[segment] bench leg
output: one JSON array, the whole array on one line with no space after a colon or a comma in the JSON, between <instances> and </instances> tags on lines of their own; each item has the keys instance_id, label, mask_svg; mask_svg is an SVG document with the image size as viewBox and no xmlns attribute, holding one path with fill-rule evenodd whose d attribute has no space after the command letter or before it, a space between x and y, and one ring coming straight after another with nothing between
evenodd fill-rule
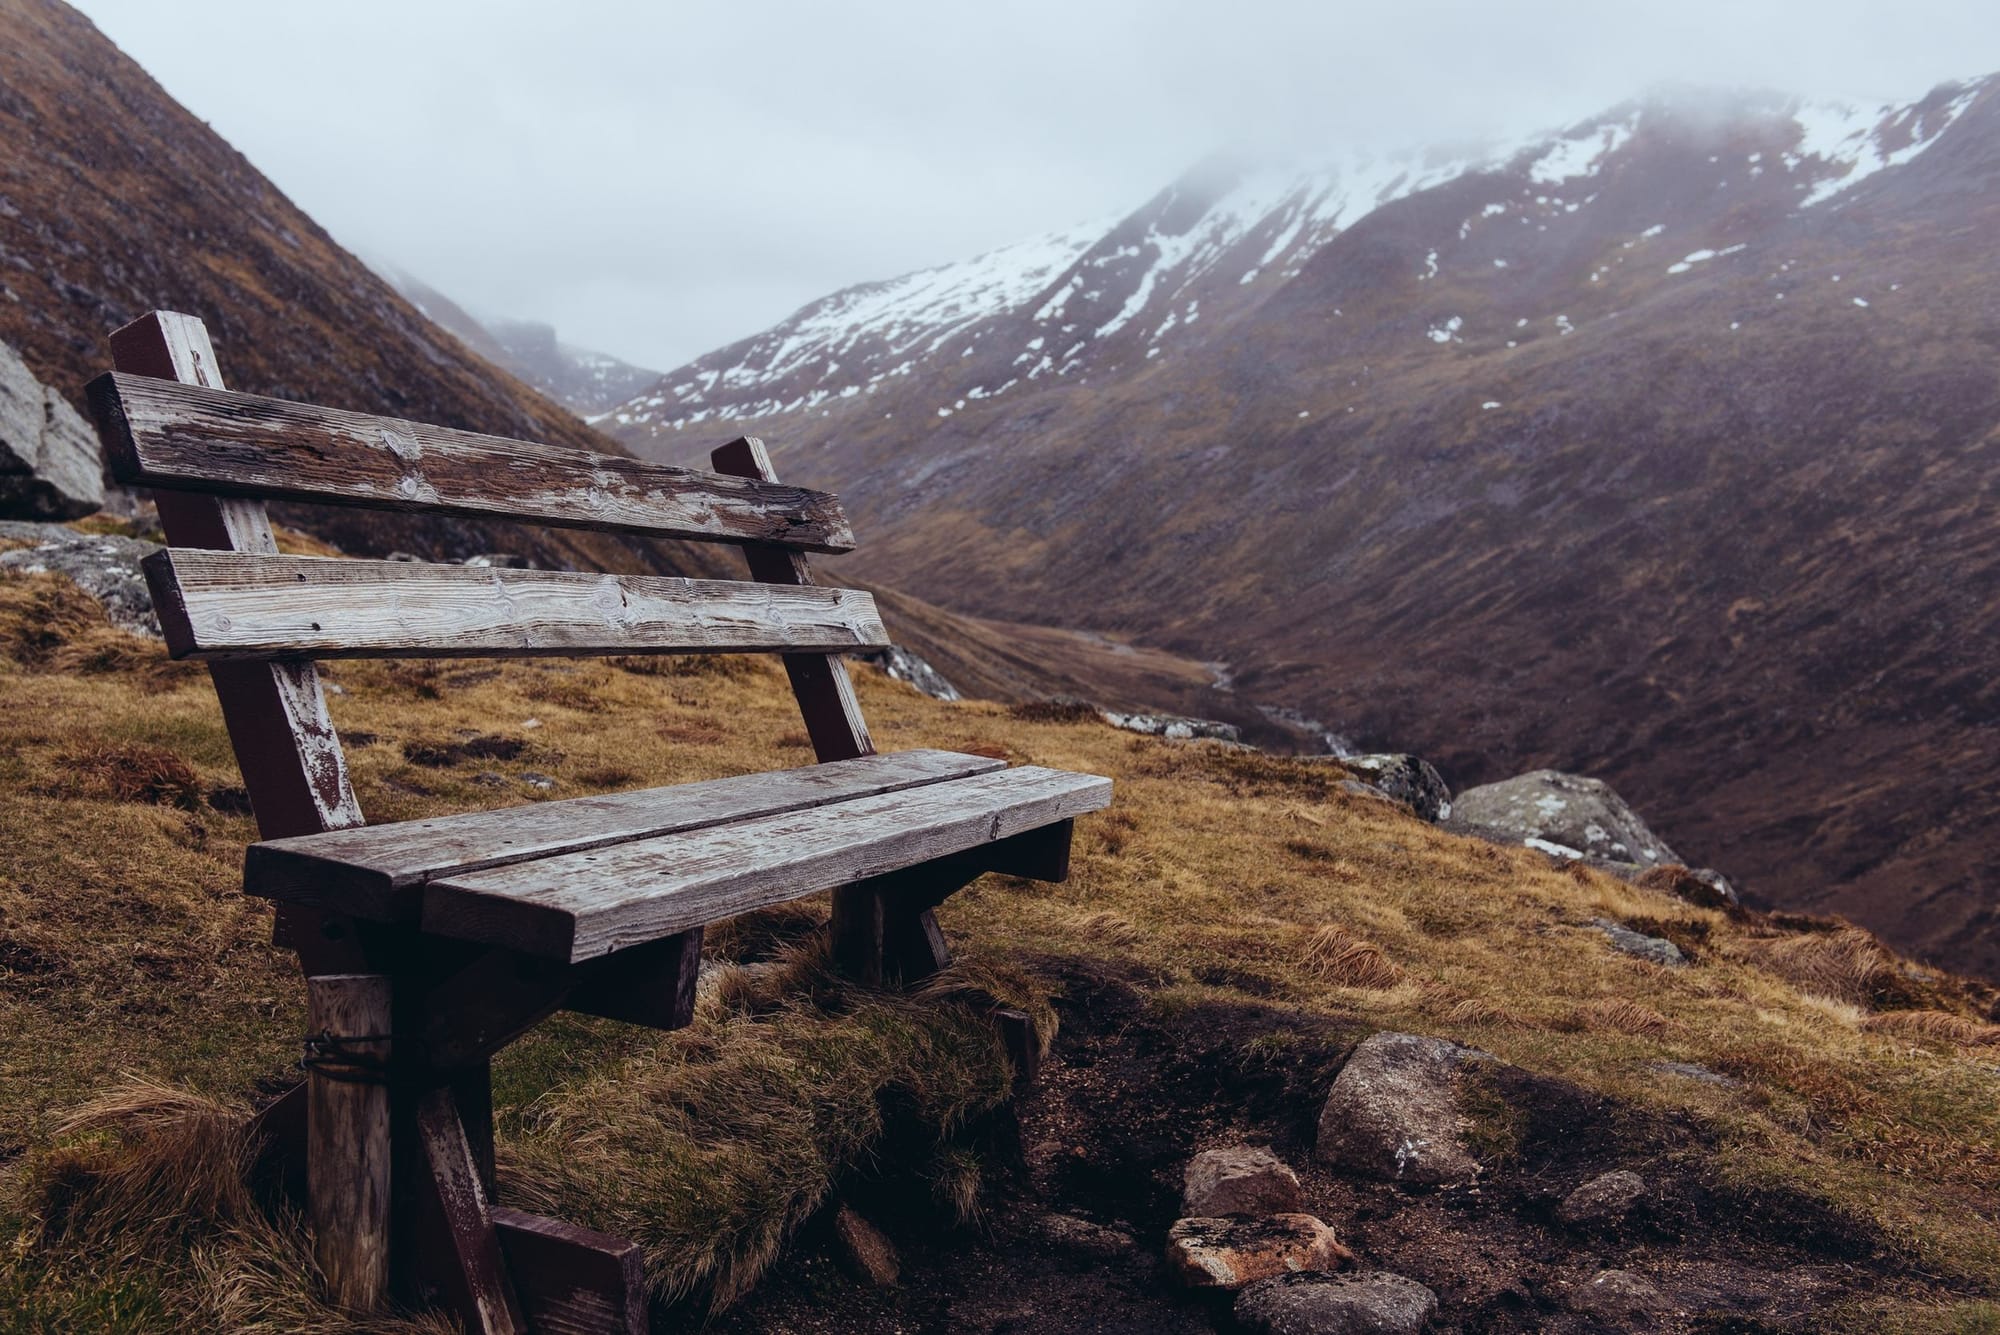
<instances>
[{"instance_id":1,"label":"bench leg","mask_svg":"<svg viewBox=\"0 0 2000 1335\"><path fill-rule=\"evenodd\" d=\"M456 1316L471 1335L523 1335L529 1330L506 1270L488 1199L480 1180L480 1168L450 1085L439 1085L411 1099L403 1172L411 1286L421 1298L437 1301Z\"/></svg>"},{"instance_id":2,"label":"bench leg","mask_svg":"<svg viewBox=\"0 0 2000 1335\"><path fill-rule=\"evenodd\" d=\"M383 975L347 974L308 978L308 1015L313 1047L307 1084L306 1157L309 1208L315 1231L315 1256L332 1302L348 1311L365 1314L378 1310L387 1296L390 1263L391 1115L387 1065L391 1019L391 980Z\"/></svg>"}]
</instances>

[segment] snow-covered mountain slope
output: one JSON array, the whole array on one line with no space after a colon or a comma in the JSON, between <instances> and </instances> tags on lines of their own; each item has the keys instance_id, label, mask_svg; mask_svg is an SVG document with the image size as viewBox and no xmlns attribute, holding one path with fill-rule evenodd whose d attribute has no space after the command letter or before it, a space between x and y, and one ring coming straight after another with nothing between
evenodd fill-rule
<instances>
[{"instance_id":1,"label":"snow-covered mountain slope","mask_svg":"<svg viewBox=\"0 0 2000 1335\"><path fill-rule=\"evenodd\" d=\"M1522 143L1381 157L1354 156L1287 168L1218 159L1202 164L1127 218L1048 234L965 261L836 292L771 329L699 359L589 420L637 446L673 450L672 437L685 429L853 409L904 383L937 384L933 413L942 418L1047 377L1062 378L1165 355L1206 319L1212 328L1279 290L1335 237L1385 206L1428 191L1487 177L1501 188L1458 228L1461 242L1477 229L1546 225L1539 213L1585 209L1627 163L1629 145L1642 123L1713 112L1716 94L1681 92L1630 104L1570 129ZM1767 176L1799 210L1829 205L1878 172L1914 161L1974 102L1984 84L1906 105L1870 106L1767 95L1729 95L1725 114L1773 147L1712 164L1751 182ZM1426 333L1435 342L1451 342L1457 332L1443 324ZM1434 274L1438 253L1425 256L1425 277Z\"/></svg>"},{"instance_id":2,"label":"snow-covered mountain slope","mask_svg":"<svg viewBox=\"0 0 2000 1335\"><path fill-rule=\"evenodd\" d=\"M1367 744L1416 747L1462 785L1545 765L1601 774L1658 815L1662 836L1778 903L1837 910L1963 967L2000 975L1990 904L2000 895L2000 694L2000 370L2000 84L1990 78L1894 106L1849 106L1770 95L1658 94L1531 142L1382 163L1341 160L1297 171L1211 161L1110 227L831 297L763 335L701 358L602 421L643 453L684 461L740 431L765 436L785 478L843 492L864 541L840 569L979 616L1108 631L1230 667L1236 691L1257 704L1291 707Z\"/></svg>"}]
</instances>

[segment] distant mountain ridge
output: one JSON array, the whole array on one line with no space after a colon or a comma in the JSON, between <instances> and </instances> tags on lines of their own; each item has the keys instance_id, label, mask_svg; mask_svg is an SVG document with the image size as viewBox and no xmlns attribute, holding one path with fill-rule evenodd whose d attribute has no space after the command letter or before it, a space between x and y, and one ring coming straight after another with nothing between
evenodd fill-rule
<instances>
[{"instance_id":1,"label":"distant mountain ridge","mask_svg":"<svg viewBox=\"0 0 2000 1335\"><path fill-rule=\"evenodd\" d=\"M605 354L561 342L552 326L541 322L474 316L458 303L417 277L392 268L382 271L399 292L425 316L453 334L481 356L514 374L547 396L586 419L619 404L657 380L658 373Z\"/></svg>"},{"instance_id":2,"label":"distant mountain ridge","mask_svg":"<svg viewBox=\"0 0 2000 1335\"><path fill-rule=\"evenodd\" d=\"M1976 517L2000 489L2000 82L1987 78L1890 107L1852 107L1772 94L1656 94L1524 145L1294 173L1209 162L1093 238L1072 233L826 298L769 331L689 363L599 421L644 454L680 459L737 430L766 436L787 476L840 488L870 540L845 568L969 614L1094 628L1229 665L1238 692L1306 712L1369 746L1387 740L1424 750L1461 786L1543 766L1601 774L1653 814L1664 837L1774 902L1843 912L1959 967L2000 975L2000 751L1993 661L2000 661L2000 534Z\"/></svg>"}]
</instances>

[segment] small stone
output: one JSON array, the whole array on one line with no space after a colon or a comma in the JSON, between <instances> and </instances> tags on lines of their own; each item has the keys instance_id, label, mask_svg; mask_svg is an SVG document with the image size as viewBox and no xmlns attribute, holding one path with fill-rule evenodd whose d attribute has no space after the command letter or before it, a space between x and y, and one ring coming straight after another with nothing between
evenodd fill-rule
<instances>
[{"instance_id":1,"label":"small stone","mask_svg":"<svg viewBox=\"0 0 2000 1335\"><path fill-rule=\"evenodd\" d=\"M1236 1323L1249 1335L1417 1335L1434 1314L1439 1303L1434 1292L1418 1282L1383 1270L1334 1275L1288 1275L1265 1280L1243 1290L1232 1309Z\"/></svg>"},{"instance_id":2,"label":"small stone","mask_svg":"<svg viewBox=\"0 0 2000 1335\"><path fill-rule=\"evenodd\" d=\"M843 1265L860 1280L876 1287L892 1287L898 1282L900 1271L899 1257L893 1243L878 1229L849 1206L843 1205L836 1211L833 1222L834 1234Z\"/></svg>"},{"instance_id":3,"label":"small stone","mask_svg":"<svg viewBox=\"0 0 2000 1335\"><path fill-rule=\"evenodd\" d=\"M531 717L521 722L520 727L524 730L531 730L539 728L543 725L541 720L535 717Z\"/></svg>"},{"instance_id":4,"label":"small stone","mask_svg":"<svg viewBox=\"0 0 2000 1335\"><path fill-rule=\"evenodd\" d=\"M1340 1244L1331 1229L1316 1217L1299 1213L1283 1213L1260 1219L1186 1218L1177 1221L1169 1232L1168 1261L1178 1277L1190 1287L1234 1291L1262 1279L1293 1272L1327 1270L1354 1260L1353 1254Z\"/></svg>"},{"instance_id":5,"label":"small stone","mask_svg":"<svg viewBox=\"0 0 2000 1335\"><path fill-rule=\"evenodd\" d=\"M1303 1193L1295 1172L1267 1149L1236 1146L1205 1151L1190 1161L1184 1179L1183 1211L1187 1216L1214 1217L1234 1215L1255 1216L1300 1212L1305 1206Z\"/></svg>"},{"instance_id":6,"label":"small stone","mask_svg":"<svg viewBox=\"0 0 2000 1335\"><path fill-rule=\"evenodd\" d=\"M1686 957L1674 943L1666 939L1643 934L1608 919L1592 919L1591 926L1604 933L1614 948L1626 954L1664 966L1681 966L1687 963Z\"/></svg>"},{"instance_id":7,"label":"small stone","mask_svg":"<svg viewBox=\"0 0 2000 1335\"><path fill-rule=\"evenodd\" d=\"M532 569L532 562L524 556L504 553L493 553L470 556L462 563L467 566L481 568L524 569Z\"/></svg>"},{"instance_id":8,"label":"small stone","mask_svg":"<svg viewBox=\"0 0 2000 1335\"><path fill-rule=\"evenodd\" d=\"M1741 1088L1743 1081L1714 1071L1698 1064L1678 1061L1660 1060L1649 1064L1651 1069L1664 1074L1730 1088Z\"/></svg>"},{"instance_id":9,"label":"small stone","mask_svg":"<svg viewBox=\"0 0 2000 1335\"><path fill-rule=\"evenodd\" d=\"M1051 1244L1062 1249L1078 1252L1102 1260L1111 1260L1128 1256L1137 1249L1137 1243L1129 1234L1075 1215L1052 1212L1041 1217L1038 1222L1040 1234Z\"/></svg>"},{"instance_id":10,"label":"small stone","mask_svg":"<svg viewBox=\"0 0 2000 1335\"><path fill-rule=\"evenodd\" d=\"M531 787L544 791L551 790L555 785L555 781L548 776L533 772L524 772L520 777L524 783Z\"/></svg>"},{"instance_id":11,"label":"small stone","mask_svg":"<svg viewBox=\"0 0 2000 1335\"><path fill-rule=\"evenodd\" d=\"M1664 1310L1668 1305L1664 1294L1648 1279L1632 1271L1609 1269L1598 1272L1589 1282L1571 1291L1567 1302L1574 1310L1610 1321L1619 1321Z\"/></svg>"},{"instance_id":12,"label":"small stone","mask_svg":"<svg viewBox=\"0 0 2000 1335\"><path fill-rule=\"evenodd\" d=\"M1476 1064L1497 1061L1488 1054L1437 1038L1384 1032L1372 1036L1358 1045L1335 1081L1320 1115L1316 1153L1320 1160L1372 1177L1417 1185L1452 1185L1473 1180L1480 1166L1464 1141L1469 1125L1459 1103L1460 1075Z\"/></svg>"},{"instance_id":13,"label":"small stone","mask_svg":"<svg viewBox=\"0 0 2000 1335\"><path fill-rule=\"evenodd\" d=\"M1700 907L1722 909L1737 905L1740 901L1735 889L1722 874L1711 869L1693 869L1677 864L1650 867L1637 876L1634 883L1642 887L1666 893Z\"/></svg>"},{"instance_id":14,"label":"small stone","mask_svg":"<svg viewBox=\"0 0 2000 1335\"><path fill-rule=\"evenodd\" d=\"M1615 1170L1603 1174L1581 1185L1567 1195L1558 1207L1558 1217L1567 1224L1614 1224L1622 1220L1644 1196L1647 1185L1638 1174L1627 1170Z\"/></svg>"}]
</instances>

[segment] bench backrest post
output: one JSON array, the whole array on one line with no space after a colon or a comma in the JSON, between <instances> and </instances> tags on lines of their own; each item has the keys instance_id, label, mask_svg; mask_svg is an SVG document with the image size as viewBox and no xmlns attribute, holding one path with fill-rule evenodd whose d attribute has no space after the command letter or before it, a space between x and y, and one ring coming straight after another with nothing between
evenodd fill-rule
<instances>
[{"instance_id":1,"label":"bench backrest post","mask_svg":"<svg viewBox=\"0 0 2000 1335\"><path fill-rule=\"evenodd\" d=\"M836 654L787 654L782 657L819 763L873 755L875 751L843 660ZM766 544L744 544L744 550L753 580L776 585L811 586L814 582L804 553ZM744 436L712 451L711 460L717 473L774 483L778 480L764 445L758 439Z\"/></svg>"},{"instance_id":2,"label":"bench backrest post","mask_svg":"<svg viewBox=\"0 0 2000 1335\"><path fill-rule=\"evenodd\" d=\"M818 761L822 763L874 754L874 747L843 660L835 654L787 654L782 658ZM849 884L833 891L830 932L834 959L846 974L868 985L883 981L887 925L883 898L873 887ZM744 550L752 578L762 583L809 586L814 582L804 553L768 545L746 544ZM778 479L762 441L744 436L712 451L710 460L717 472L775 483Z\"/></svg>"},{"instance_id":3,"label":"bench backrest post","mask_svg":"<svg viewBox=\"0 0 2000 1335\"><path fill-rule=\"evenodd\" d=\"M262 837L268 839L363 825L364 821L327 708L317 667L309 661L211 664L215 688ZM224 388L207 332L199 318L168 312L153 312L111 334L109 341L114 365L120 371L217 389ZM263 501L161 490L154 495L170 546L272 554L278 550Z\"/></svg>"},{"instance_id":4,"label":"bench backrest post","mask_svg":"<svg viewBox=\"0 0 2000 1335\"><path fill-rule=\"evenodd\" d=\"M262 838L267 839L361 826L365 823L326 703L317 666L309 660L210 663L217 698ZM108 340L115 370L214 389L224 388L208 333L198 317L156 310L112 333ZM172 546L267 554L278 550L263 501L159 489L153 493L167 542ZM354 933L332 925L325 914L290 905L278 906L275 937L298 950L307 975L365 969Z\"/></svg>"}]
</instances>

